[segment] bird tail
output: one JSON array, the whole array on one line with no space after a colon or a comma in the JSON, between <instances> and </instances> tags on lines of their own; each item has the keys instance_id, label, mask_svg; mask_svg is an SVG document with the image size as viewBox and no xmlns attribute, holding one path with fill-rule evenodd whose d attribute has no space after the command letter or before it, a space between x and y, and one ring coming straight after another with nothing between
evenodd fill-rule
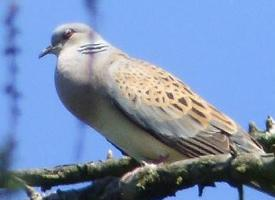
<instances>
[{"instance_id":1,"label":"bird tail","mask_svg":"<svg viewBox=\"0 0 275 200\"><path fill-rule=\"evenodd\" d=\"M234 146L233 148L235 149L237 153L252 153L265 154L265 152L263 148L259 143L258 141L245 131L241 128L239 128L239 130L236 134L232 135L230 139L231 139L232 143Z\"/></svg>"}]
</instances>

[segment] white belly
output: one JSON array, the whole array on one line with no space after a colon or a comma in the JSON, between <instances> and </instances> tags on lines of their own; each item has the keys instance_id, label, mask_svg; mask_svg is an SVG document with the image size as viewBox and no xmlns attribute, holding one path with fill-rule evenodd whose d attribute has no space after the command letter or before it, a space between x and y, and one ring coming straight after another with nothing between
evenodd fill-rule
<instances>
[{"instance_id":1,"label":"white belly","mask_svg":"<svg viewBox=\"0 0 275 200\"><path fill-rule=\"evenodd\" d=\"M184 157L178 153L162 143L147 132L135 124L110 103L105 100L102 100L95 105L99 108L96 113L91 111L91 116L89 116L88 121L89 125L93 127L106 137L106 138L119 147L129 155L133 157L138 160L143 160L148 161L159 160L162 158L167 158L171 161L179 160Z\"/></svg>"}]
</instances>

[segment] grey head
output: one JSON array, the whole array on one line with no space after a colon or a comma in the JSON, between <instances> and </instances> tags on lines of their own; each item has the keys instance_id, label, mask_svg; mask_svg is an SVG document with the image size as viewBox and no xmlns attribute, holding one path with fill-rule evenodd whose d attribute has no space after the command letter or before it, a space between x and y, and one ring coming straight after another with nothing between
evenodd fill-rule
<instances>
[{"instance_id":1,"label":"grey head","mask_svg":"<svg viewBox=\"0 0 275 200\"><path fill-rule=\"evenodd\" d=\"M43 57L48 54L53 54L57 56L58 56L61 51L65 48L72 45L79 45L79 49L78 50L80 53L87 54L95 53L103 51L108 47L108 43L102 39L100 35L95 32L92 28L85 24L81 23L70 23L68 24L64 24L57 27L53 32L51 39L51 45L50 45L46 48L39 54L39 58Z\"/></svg>"}]
</instances>

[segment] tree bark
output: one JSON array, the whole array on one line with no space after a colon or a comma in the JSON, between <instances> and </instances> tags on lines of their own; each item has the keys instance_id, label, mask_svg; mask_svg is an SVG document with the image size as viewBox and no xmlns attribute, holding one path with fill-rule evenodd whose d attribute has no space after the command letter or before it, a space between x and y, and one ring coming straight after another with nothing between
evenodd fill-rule
<instances>
[{"instance_id":1,"label":"tree bark","mask_svg":"<svg viewBox=\"0 0 275 200\"><path fill-rule=\"evenodd\" d=\"M112 159L108 159L105 161L59 166L52 169L32 169L16 171L8 172L9 182L13 184L0 185L3 188L13 185L17 185L25 189L30 199L35 200L64 200L99 199L105 200L114 199L118 200L149 199L160 199L169 195L173 195L179 190L197 185L201 188L205 186L213 186L215 182L226 182L235 187L240 188L244 184L275 197L275 168L274 147L275 141L274 122L270 116L267 120L267 127L265 131L259 131L254 124L250 124L249 128L250 132L263 146L266 151L270 153L264 155L246 154L241 154L234 157L230 155L211 155L175 162L176 163L154 165L146 164L143 166L132 159L127 157L118 160ZM43 191L49 189L53 186L89 182L93 182L90 185L79 189L75 189L64 191L59 190L55 193L50 194L44 197L35 192L31 187L41 187Z\"/></svg>"}]
</instances>

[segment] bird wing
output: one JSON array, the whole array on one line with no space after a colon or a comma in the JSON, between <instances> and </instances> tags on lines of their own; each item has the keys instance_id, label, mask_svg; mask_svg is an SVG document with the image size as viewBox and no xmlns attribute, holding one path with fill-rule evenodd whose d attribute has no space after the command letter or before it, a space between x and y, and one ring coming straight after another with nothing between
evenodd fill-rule
<instances>
[{"instance_id":1,"label":"bird wing","mask_svg":"<svg viewBox=\"0 0 275 200\"><path fill-rule=\"evenodd\" d=\"M119 55L111 64L108 71L110 88L109 95L115 104L128 118L164 143L177 150L188 157L194 157L211 154L228 153L231 149L229 136L235 134L238 130L239 126L231 119L219 111L213 106L208 103L195 93L185 84L174 76L164 70L153 65L140 60L130 58L124 55Z\"/></svg>"}]
</instances>

